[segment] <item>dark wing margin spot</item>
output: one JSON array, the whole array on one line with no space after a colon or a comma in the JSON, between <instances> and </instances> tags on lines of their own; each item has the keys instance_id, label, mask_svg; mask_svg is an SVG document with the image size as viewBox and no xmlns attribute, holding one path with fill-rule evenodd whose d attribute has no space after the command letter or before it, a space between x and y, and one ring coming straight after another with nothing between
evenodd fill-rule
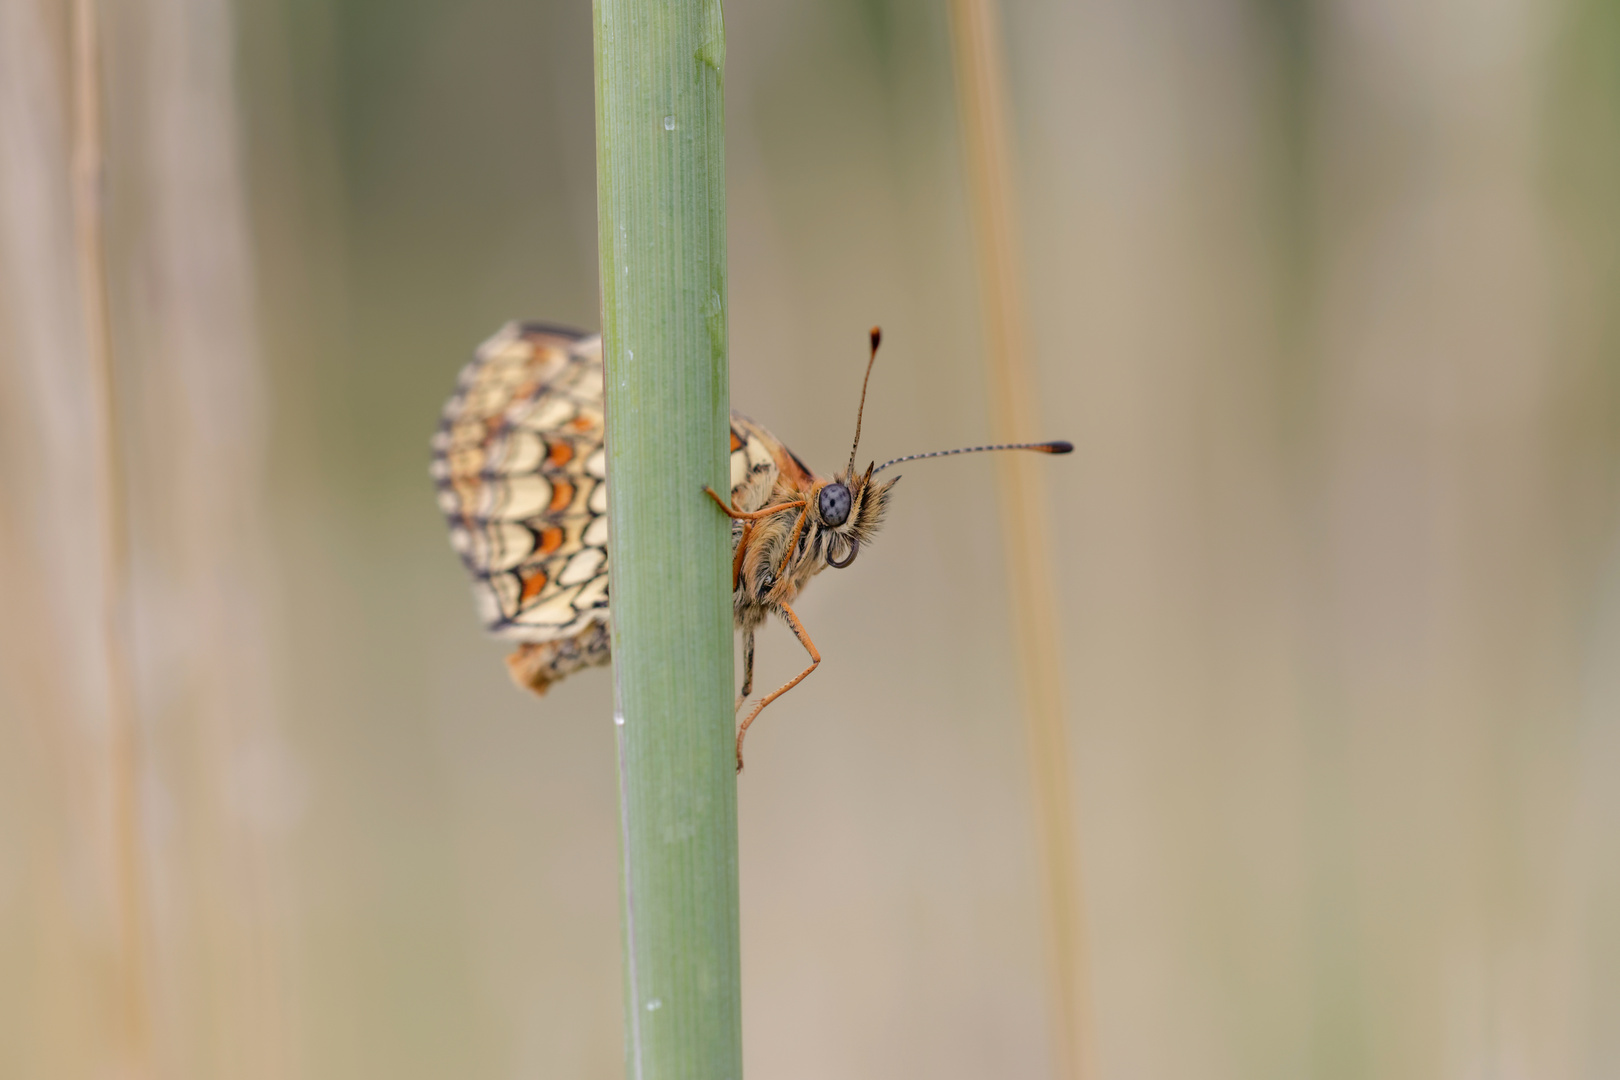
<instances>
[{"instance_id":1,"label":"dark wing margin spot","mask_svg":"<svg viewBox=\"0 0 1620 1080\"><path fill-rule=\"evenodd\" d=\"M521 333L526 335L533 334L546 334L558 336L577 341L592 335L578 329L537 320L521 320L518 324Z\"/></svg>"}]
</instances>

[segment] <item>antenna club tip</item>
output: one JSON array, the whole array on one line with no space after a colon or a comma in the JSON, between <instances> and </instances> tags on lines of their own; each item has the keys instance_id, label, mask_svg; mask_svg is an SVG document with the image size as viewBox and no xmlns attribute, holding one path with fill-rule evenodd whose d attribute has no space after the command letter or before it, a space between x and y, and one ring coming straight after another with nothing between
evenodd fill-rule
<instances>
[{"instance_id":1,"label":"antenna club tip","mask_svg":"<svg viewBox=\"0 0 1620 1080\"><path fill-rule=\"evenodd\" d=\"M881 327L877 326L872 326L869 333L871 347L874 351L879 347L882 337Z\"/></svg>"},{"instance_id":2,"label":"antenna club tip","mask_svg":"<svg viewBox=\"0 0 1620 1080\"><path fill-rule=\"evenodd\" d=\"M1043 444L1035 449L1051 454L1067 454L1072 452L1074 448L1072 443L1067 441L1060 440Z\"/></svg>"}]
</instances>

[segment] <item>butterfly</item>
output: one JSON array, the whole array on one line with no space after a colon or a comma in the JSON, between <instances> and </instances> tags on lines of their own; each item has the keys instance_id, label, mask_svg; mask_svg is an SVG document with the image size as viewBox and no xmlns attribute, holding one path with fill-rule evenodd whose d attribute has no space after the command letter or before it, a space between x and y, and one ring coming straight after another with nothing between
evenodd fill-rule
<instances>
[{"instance_id":1,"label":"butterfly","mask_svg":"<svg viewBox=\"0 0 1620 1080\"><path fill-rule=\"evenodd\" d=\"M538 694L577 669L610 662L606 469L602 337L537 322L511 322L477 348L444 409L432 445L431 473L455 549L472 578L479 613L488 631L519 643L506 662L515 683ZM734 621L742 636L744 672L735 712L752 694L755 633L770 615L780 616L807 650L811 663L798 676L758 701L737 730L736 755L740 771L745 732L762 710L817 669L821 656L791 605L812 577L827 568L847 569L881 526L898 476L880 482L875 476L901 462L972 452L1019 449L1066 455L1073 445L1062 441L970 447L901 457L857 472L856 463L866 390L882 336L874 327L849 464L831 478L816 473L764 427L735 410L730 414L730 498L703 489L732 521Z\"/></svg>"}]
</instances>

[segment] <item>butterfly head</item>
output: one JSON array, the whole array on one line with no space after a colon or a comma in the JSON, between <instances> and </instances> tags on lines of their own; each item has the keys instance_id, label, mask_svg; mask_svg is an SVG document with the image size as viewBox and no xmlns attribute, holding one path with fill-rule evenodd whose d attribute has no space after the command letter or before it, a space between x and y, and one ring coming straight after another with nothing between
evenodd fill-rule
<instances>
[{"instance_id":1,"label":"butterfly head","mask_svg":"<svg viewBox=\"0 0 1620 1080\"><path fill-rule=\"evenodd\" d=\"M800 515L783 514L758 523L752 545L760 555L748 564L757 568L754 589L760 601L780 601L799 590L805 581L824 566L842 569L852 564L863 545L869 543L883 522L892 489L899 476L884 481L873 478L884 469L903 461L988 450L1023 449L1055 454L1069 453L1073 448L1068 442L1054 442L973 447L911 455L880 464L870 463L862 473L855 470L867 387L881 338L879 327L870 329L871 352L862 390L854 440L848 465L832 479L795 494L805 502Z\"/></svg>"},{"instance_id":2,"label":"butterfly head","mask_svg":"<svg viewBox=\"0 0 1620 1080\"><path fill-rule=\"evenodd\" d=\"M869 333L871 350L858 409L856 430L848 465L835 479L812 492L811 501L815 509L814 517L821 533L826 534L827 547L822 546L819 535L815 550L824 553L828 565L842 569L852 562L862 543L868 542L880 525L887 508L889 491L898 480L898 476L886 481L874 481L874 475L900 462L981 451L1021 449L1053 454L1065 454L1072 451L1072 444L1062 441L971 447L906 456L890 460L882 465L869 464L863 474L855 471L867 387L881 340L881 328L873 327Z\"/></svg>"},{"instance_id":3,"label":"butterfly head","mask_svg":"<svg viewBox=\"0 0 1620 1080\"><path fill-rule=\"evenodd\" d=\"M898 478L873 482L871 465L861 474L845 473L819 488L814 497L814 513L818 534L813 548L824 555L828 565L842 570L853 562L861 546L871 540L881 525L888 506L889 493Z\"/></svg>"}]
</instances>

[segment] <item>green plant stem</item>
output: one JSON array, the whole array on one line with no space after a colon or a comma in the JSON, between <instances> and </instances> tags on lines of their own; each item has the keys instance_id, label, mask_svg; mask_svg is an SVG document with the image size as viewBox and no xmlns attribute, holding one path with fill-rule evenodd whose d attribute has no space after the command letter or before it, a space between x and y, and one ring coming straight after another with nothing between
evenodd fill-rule
<instances>
[{"instance_id":1,"label":"green plant stem","mask_svg":"<svg viewBox=\"0 0 1620 1080\"><path fill-rule=\"evenodd\" d=\"M599 229L607 408L612 629L621 797L627 1075L634 1080L737 1080L741 1074L740 984L729 522L701 492L705 484L728 490L729 373L727 364L723 107L724 34L718 0L594 0Z\"/></svg>"}]
</instances>

